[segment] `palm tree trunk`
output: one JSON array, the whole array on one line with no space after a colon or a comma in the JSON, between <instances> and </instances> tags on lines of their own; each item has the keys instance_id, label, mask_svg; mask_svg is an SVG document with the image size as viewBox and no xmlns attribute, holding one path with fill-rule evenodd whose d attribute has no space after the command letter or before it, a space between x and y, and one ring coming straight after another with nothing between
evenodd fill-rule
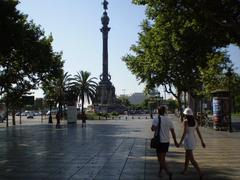
<instances>
[{"instance_id":1,"label":"palm tree trunk","mask_svg":"<svg viewBox=\"0 0 240 180\"><path fill-rule=\"evenodd\" d=\"M82 93L81 97L82 105L81 103L82 112L83 114L84 110L84 95Z\"/></svg>"},{"instance_id":2,"label":"palm tree trunk","mask_svg":"<svg viewBox=\"0 0 240 180\"><path fill-rule=\"evenodd\" d=\"M82 112L81 116L82 120L82 124L85 124L86 123L86 119L84 109L84 93L82 93L81 98L82 102L81 106L82 108Z\"/></svg>"}]
</instances>

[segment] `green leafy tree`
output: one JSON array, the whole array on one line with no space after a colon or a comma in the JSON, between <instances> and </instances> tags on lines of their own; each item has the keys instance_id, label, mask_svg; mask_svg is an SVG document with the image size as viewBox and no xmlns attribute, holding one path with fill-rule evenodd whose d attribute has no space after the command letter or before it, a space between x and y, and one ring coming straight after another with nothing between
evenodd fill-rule
<instances>
[{"instance_id":1,"label":"green leafy tree","mask_svg":"<svg viewBox=\"0 0 240 180\"><path fill-rule=\"evenodd\" d=\"M131 105L129 101L127 96L122 96L117 98L121 104L127 107L130 107Z\"/></svg>"},{"instance_id":2,"label":"green leafy tree","mask_svg":"<svg viewBox=\"0 0 240 180\"><path fill-rule=\"evenodd\" d=\"M203 84L204 88L198 93L206 96L210 96L212 91L216 90L217 89L226 89L227 86L228 88L228 82L226 76L226 72L228 68L232 66L230 62L229 58L225 53L221 52L217 52L217 53L209 55L208 57L209 59L206 67L200 68L201 76L200 75L200 80Z\"/></svg>"},{"instance_id":3,"label":"green leafy tree","mask_svg":"<svg viewBox=\"0 0 240 180\"><path fill-rule=\"evenodd\" d=\"M180 95L184 92L191 91L199 86L196 80L199 78L199 71L198 66L203 66L204 59L204 55L200 55L198 51L193 51L193 49L188 46L190 42L187 38L181 37L187 34L191 35L193 30L195 29L191 29L187 32L188 27L183 27L182 23L182 19L178 20L180 21L177 25L173 24L174 25L169 24L165 19L167 17L160 17L163 18L151 26L147 20L142 25L142 31L139 36L139 42L131 47L131 49L134 53L134 55L128 55L122 58L126 63L128 67L142 82L146 83L146 88L150 90L156 86L162 85L165 87L166 91L170 93L178 99L179 104L181 104ZM178 33L177 31L182 28L182 33L177 37ZM210 48L206 47L205 52L210 51ZM177 90L176 93L173 89L174 86Z\"/></svg>"},{"instance_id":4,"label":"green leafy tree","mask_svg":"<svg viewBox=\"0 0 240 180\"><path fill-rule=\"evenodd\" d=\"M134 55L129 54L122 58L126 63L128 67L136 77L146 84L147 90L161 84L165 86L166 91L171 93L177 100L181 108L180 96L183 92L187 92L193 96L196 96L196 92L202 87L202 82L199 80L201 75L200 68L205 67L208 63L208 57L218 52L219 48L224 47L232 43L239 44L239 40L236 35L239 35L239 2L235 1L194 1L156 0L133 0L134 4L146 5L147 9L146 13L147 19L142 24L142 30L139 34L139 40L136 45L132 45L131 49ZM174 92L172 87L175 87L176 93Z\"/></svg>"},{"instance_id":5,"label":"green leafy tree","mask_svg":"<svg viewBox=\"0 0 240 180\"><path fill-rule=\"evenodd\" d=\"M68 92L70 95L71 91L71 84L73 80L74 79L70 76L72 75L67 73L69 72L65 72L63 78L60 82L61 82L60 85L62 88L63 95L62 96L63 99L62 99L64 107L65 107L68 100ZM77 98L72 98L75 99Z\"/></svg>"},{"instance_id":6,"label":"green leafy tree","mask_svg":"<svg viewBox=\"0 0 240 180\"><path fill-rule=\"evenodd\" d=\"M142 109L143 109L147 110L149 107L149 103L148 105L149 101L148 99L145 99L140 105Z\"/></svg>"},{"instance_id":7,"label":"green leafy tree","mask_svg":"<svg viewBox=\"0 0 240 180\"><path fill-rule=\"evenodd\" d=\"M166 102L168 105L168 110L174 113L178 106L177 105L177 101L172 99L168 99Z\"/></svg>"},{"instance_id":8,"label":"green leafy tree","mask_svg":"<svg viewBox=\"0 0 240 180\"><path fill-rule=\"evenodd\" d=\"M44 91L46 101L51 99L51 100L55 107L58 103L59 110L62 110L62 106L64 103L64 93L65 89L64 78L66 74L66 72L64 75L63 70L58 76L49 78L49 79L44 82L42 86L43 91Z\"/></svg>"},{"instance_id":9,"label":"green leafy tree","mask_svg":"<svg viewBox=\"0 0 240 180\"><path fill-rule=\"evenodd\" d=\"M176 14L179 19L180 16L195 23L206 30L204 32L209 40L214 43L216 48L220 47L224 47L231 43L235 44L240 45L240 41L238 37L240 36L240 29L239 25L240 19L240 2L233 0L224 0L220 1L216 0L208 1L203 0L193 1L169 0L132 0L133 3L139 5L145 5L147 9L146 12L148 18L154 21L158 21L159 17L163 14L166 18L168 16L167 22L171 23ZM194 38L191 39L194 40Z\"/></svg>"},{"instance_id":10,"label":"green leafy tree","mask_svg":"<svg viewBox=\"0 0 240 180\"><path fill-rule=\"evenodd\" d=\"M235 109L235 113L240 113L240 95L236 95L238 96L235 96L235 105L234 103L235 107L234 105Z\"/></svg>"},{"instance_id":11,"label":"green leafy tree","mask_svg":"<svg viewBox=\"0 0 240 180\"><path fill-rule=\"evenodd\" d=\"M240 112L239 106L240 106L239 98L240 94L240 75L237 73L232 71L234 70L230 67L226 73L226 77L227 85L229 89L231 98L232 99L233 111L234 113L239 112Z\"/></svg>"},{"instance_id":12,"label":"green leafy tree","mask_svg":"<svg viewBox=\"0 0 240 180\"><path fill-rule=\"evenodd\" d=\"M27 16L19 12L16 7L19 2L15 0L10 0L8 1L0 1L0 37L1 41L0 46L0 90L1 88L0 95L7 96L6 101L7 106L14 102L9 100L8 95L13 94L18 95L18 99L23 95L29 92L29 90L38 88L38 87L42 82L47 80L49 77L54 76L61 70L63 65L63 61L57 57L61 56L61 54L53 52L51 42L52 44L53 39L51 35L47 37L44 35L44 31L38 26L33 23L33 21L27 22Z\"/></svg>"}]
</instances>

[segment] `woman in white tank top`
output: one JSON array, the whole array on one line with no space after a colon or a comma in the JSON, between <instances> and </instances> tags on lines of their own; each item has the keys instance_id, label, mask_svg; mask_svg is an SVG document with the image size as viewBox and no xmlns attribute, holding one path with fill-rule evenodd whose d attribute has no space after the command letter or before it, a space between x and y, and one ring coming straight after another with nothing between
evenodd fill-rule
<instances>
[{"instance_id":1,"label":"woman in white tank top","mask_svg":"<svg viewBox=\"0 0 240 180\"><path fill-rule=\"evenodd\" d=\"M203 178L203 174L197 162L194 158L193 151L196 147L197 142L195 134L195 130L196 131L201 141L202 147L205 148L205 144L202 137L196 122L194 119L193 113L191 109L190 108L186 108L183 113L186 118L184 121L184 129L182 137L179 143L180 146L184 140L184 146L186 151L185 154L185 158L184 169L181 173L181 174L185 174L186 172L190 161L192 164L196 169L199 175L199 179L202 180Z\"/></svg>"},{"instance_id":2,"label":"woman in white tank top","mask_svg":"<svg viewBox=\"0 0 240 180\"><path fill-rule=\"evenodd\" d=\"M195 125L191 126L188 125L188 121L186 118L184 121L184 124L187 124L186 129L186 134L184 140L184 146L186 150L194 150L196 148L197 140L195 136L195 131L197 127L197 123L195 121ZM194 122L194 119L193 120Z\"/></svg>"}]
</instances>

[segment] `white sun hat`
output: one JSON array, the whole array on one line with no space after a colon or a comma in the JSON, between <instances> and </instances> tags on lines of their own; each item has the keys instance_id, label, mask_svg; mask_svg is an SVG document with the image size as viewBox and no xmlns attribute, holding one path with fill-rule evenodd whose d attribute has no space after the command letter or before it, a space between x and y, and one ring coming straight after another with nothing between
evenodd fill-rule
<instances>
[{"instance_id":1,"label":"white sun hat","mask_svg":"<svg viewBox=\"0 0 240 180\"><path fill-rule=\"evenodd\" d=\"M193 113L192 109L188 107L189 108L185 108L185 110L183 112L184 115L191 115L192 117Z\"/></svg>"}]
</instances>

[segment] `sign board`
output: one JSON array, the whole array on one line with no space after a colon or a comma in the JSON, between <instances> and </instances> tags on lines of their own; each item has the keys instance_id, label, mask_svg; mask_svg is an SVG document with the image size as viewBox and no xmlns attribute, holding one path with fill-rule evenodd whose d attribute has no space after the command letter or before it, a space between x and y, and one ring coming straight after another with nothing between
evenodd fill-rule
<instances>
[{"instance_id":1,"label":"sign board","mask_svg":"<svg viewBox=\"0 0 240 180\"><path fill-rule=\"evenodd\" d=\"M75 124L77 121L77 110L75 106L68 106L67 109L67 118L68 124Z\"/></svg>"},{"instance_id":2,"label":"sign board","mask_svg":"<svg viewBox=\"0 0 240 180\"><path fill-rule=\"evenodd\" d=\"M213 98L212 104L213 108L213 116L221 116L222 115L221 111L222 112L221 108L222 110L221 103L221 99L217 98Z\"/></svg>"},{"instance_id":3,"label":"sign board","mask_svg":"<svg viewBox=\"0 0 240 180\"><path fill-rule=\"evenodd\" d=\"M23 104L26 105L34 105L34 96L22 96Z\"/></svg>"}]
</instances>

